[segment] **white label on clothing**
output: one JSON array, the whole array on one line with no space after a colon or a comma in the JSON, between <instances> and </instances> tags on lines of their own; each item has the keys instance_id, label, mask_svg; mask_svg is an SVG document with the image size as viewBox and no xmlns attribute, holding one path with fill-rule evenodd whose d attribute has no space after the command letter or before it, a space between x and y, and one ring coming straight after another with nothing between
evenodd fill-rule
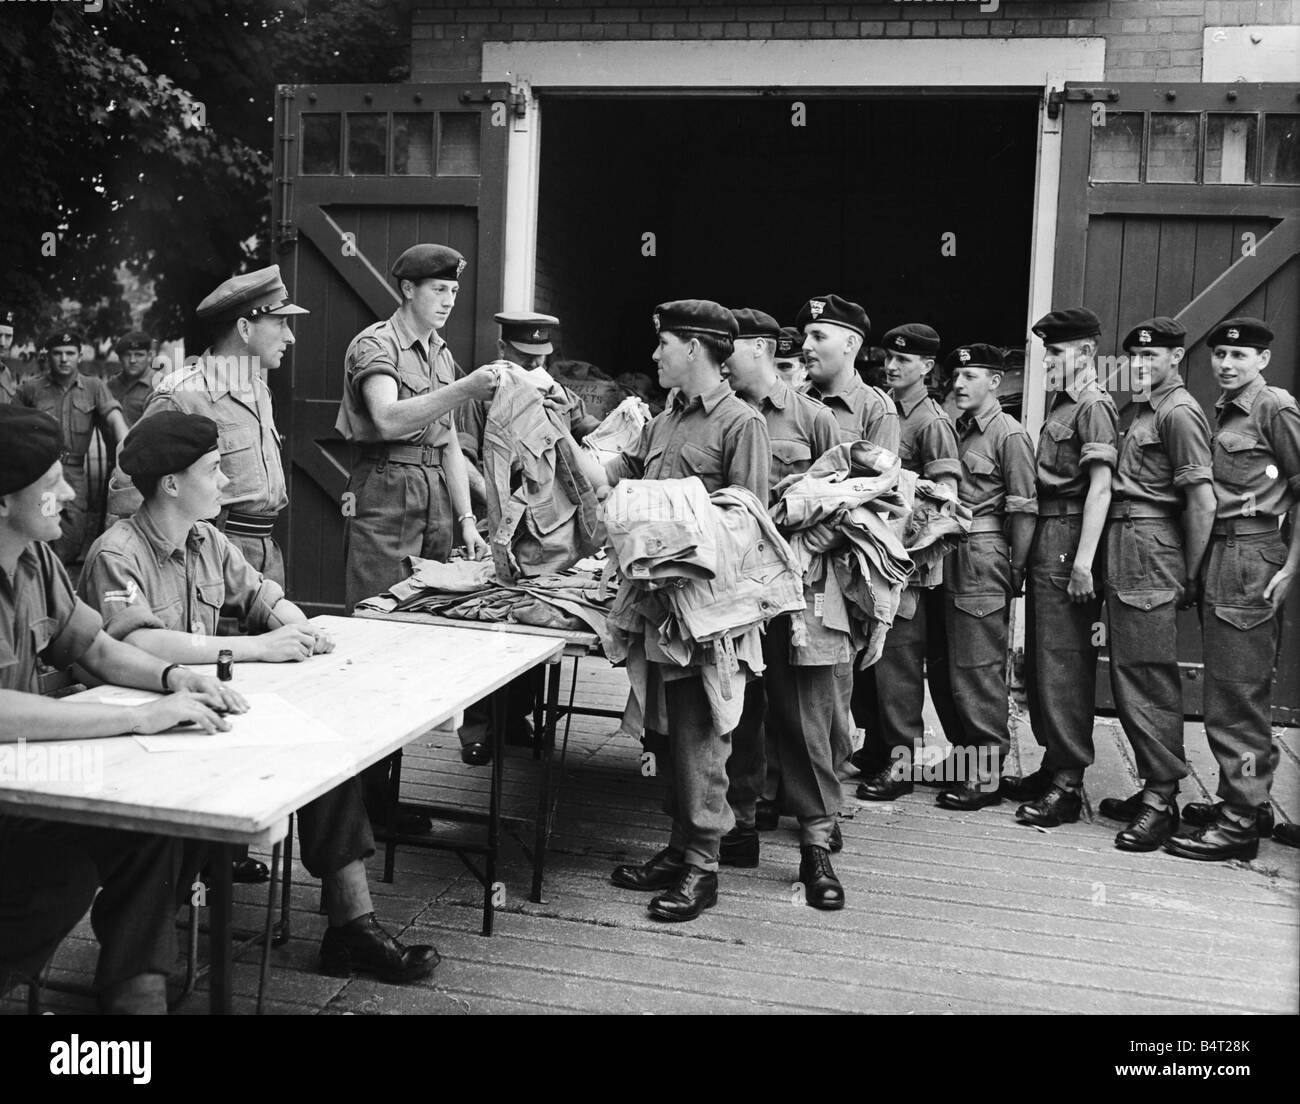
<instances>
[{"instance_id":1,"label":"white label on clothing","mask_svg":"<svg viewBox=\"0 0 1300 1104\"><path fill-rule=\"evenodd\" d=\"M814 596L814 615L819 618L823 618L824 612L825 597L824 593L819 593Z\"/></svg>"}]
</instances>

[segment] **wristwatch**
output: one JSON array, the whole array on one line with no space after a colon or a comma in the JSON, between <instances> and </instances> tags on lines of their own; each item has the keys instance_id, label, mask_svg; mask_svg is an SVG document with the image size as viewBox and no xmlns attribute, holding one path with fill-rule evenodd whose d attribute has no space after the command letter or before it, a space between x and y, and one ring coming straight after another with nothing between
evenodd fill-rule
<instances>
[{"instance_id":1,"label":"wristwatch","mask_svg":"<svg viewBox=\"0 0 1300 1104\"><path fill-rule=\"evenodd\" d=\"M188 670L178 663L173 663L164 669L161 678L161 685L164 693L169 693L173 692L169 684L171 673L176 669Z\"/></svg>"}]
</instances>

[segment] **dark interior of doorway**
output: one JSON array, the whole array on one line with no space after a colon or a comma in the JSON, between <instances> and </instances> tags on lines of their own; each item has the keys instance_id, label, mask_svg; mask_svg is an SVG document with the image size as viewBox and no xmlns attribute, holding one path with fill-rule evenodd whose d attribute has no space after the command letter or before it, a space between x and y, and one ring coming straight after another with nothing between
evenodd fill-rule
<instances>
[{"instance_id":1,"label":"dark interior of doorway","mask_svg":"<svg viewBox=\"0 0 1300 1104\"><path fill-rule=\"evenodd\" d=\"M806 98L800 127L793 96L749 98L545 98L540 176L536 306L562 318L561 355L593 362L610 374L650 370L652 307L663 300L694 297L764 309L787 325L809 295L835 291L865 305L878 339L888 328L912 320L936 327L948 348L972 340L1019 347L1025 342L1038 107L1034 98L912 96L858 99Z\"/></svg>"}]
</instances>

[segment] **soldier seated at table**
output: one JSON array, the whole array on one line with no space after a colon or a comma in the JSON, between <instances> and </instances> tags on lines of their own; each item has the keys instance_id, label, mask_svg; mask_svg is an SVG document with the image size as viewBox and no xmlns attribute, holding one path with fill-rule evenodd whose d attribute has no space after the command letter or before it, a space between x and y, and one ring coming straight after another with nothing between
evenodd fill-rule
<instances>
[{"instance_id":1,"label":"soldier seated at table","mask_svg":"<svg viewBox=\"0 0 1300 1104\"><path fill-rule=\"evenodd\" d=\"M152 733L193 721L195 734L229 729L219 712L244 712L244 699L219 683L144 652L105 634L99 614L76 598L68 574L47 543L60 537L60 509L77 494L64 477L60 459L65 447L58 422L45 413L16 406L0 406L0 745ZM40 819L11 812L0 813L0 995L19 982L37 980L61 942L90 907L92 927L101 946L94 983L101 1009L115 1013L165 1013L166 979L176 960L175 911L189 890L182 841L156 835ZM41 697L37 661L64 670L76 664L106 683L168 693L158 700L134 708ZM28 763L38 747L21 749Z\"/></svg>"},{"instance_id":2,"label":"soldier seated at table","mask_svg":"<svg viewBox=\"0 0 1300 1104\"><path fill-rule=\"evenodd\" d=\"M201 415L163 411L142 420L127 439L118 462L143 495L143 504L133 517L119 522L92 545L79 585L80 596L102 612L106 633L163 659L175 662L213 663L221 649L229 649L237 660L293 663L334 648L328 635L312 626L276 583L258 573L225 535L203 519L216 516L228 478L222 473L216 422ZM365 971L389 982L404 983L427 976L440 961L435 948L427 945L403 947L375 921L364 862L376 848L355 777L297 811L303 865L324 883L329 925L321 945L320 968L334 977ZM217 621L223 609L234 609L256 634L243 637L215 636Z\"/></svg>"}]
</instances>

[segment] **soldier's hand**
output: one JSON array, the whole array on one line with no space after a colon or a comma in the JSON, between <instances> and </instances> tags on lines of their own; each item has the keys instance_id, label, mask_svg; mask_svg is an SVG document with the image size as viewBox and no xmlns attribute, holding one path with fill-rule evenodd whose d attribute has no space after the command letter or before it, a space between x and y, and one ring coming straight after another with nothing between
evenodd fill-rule
<instances>
[{"instance_id":1,"label":"soldier's hand","mask_svg":"<svg viewBox=\"0 0 1300 1104\"><path fill-rule=\"evenodd\" d=\"M506 362L496 362L479 367L458 382L468 394L469 398L484 402L492 402L500 376L501 366Z\"/></svg>"},{"instance_id":2,"label":"soldier's hand","mask_svg":"<svg viewBox=\"0 0 1300 1104\"><path fill-rule=\"evenodd\" d=\"M1081 604L1095 598L1096 592L1091 569L1084 567L1076 562L1072 567L1067 592L1072 601L1077 604Z\"/></svg>"},{"instance_id":3,"label":"soldier's hand","mask_svg":"<svg viewBox=\"0 0 1300 1104\"><path fill-rule=\"evenodd\" d=\"M316 633L310 626L303 622L286 625L256 638L260 659L265 662L295 662L307 659L314 653L316 644Z\"/></svg>"},{"instance_id":4,"label":"soldier's hand","mask_svg":"<svg viewBox=\"0 0 1300 1104\"><path fill-rule=\"evenodd\" d=\"M244 697L226 684L210 676L204 676L184 668L174 671L170 679L170 684L176 692L187 692L212 709L225 713L245 713L250 707Z\"/></svg>"},{"instance_id":5,"label":"soldier's hand","mask_svg":"<svg viewBox=\"0 0 1300 1104\"><path fill-rule=\"evenodd\" d=\"M1281 609L1294 578L1294 571L1285 566L1270 579L1263 593L1263 597L1271 602L1273 609L1275 613Z\"/></svg>"},{"instance_id":6,"label":"soldier's hand","mask_svg":"<svg viewBox=\"0 0 1300 1104\"><path fill-rule=\"evenodd\" d=\"M1015 597L1022 594L1026 575L1026 569L1024 565L1020 565L1012 564L1010 581L1011 587L1011 596Z\"/></svg>"},{"instance_id":7,"label":"soldier's hand","mask_svg":"<svg viewBox=\"0 0 1300 1104\"><path fill-rule=\"evenodd\" d=\"M133 710L132 732L142 734L157 733L185 723L193 723L197 730L210 734L220 731L229 731L231 726L197 695L188 691L179 691Z\"/></svg>"},{"instance_id":8,"label":"soldier's hand","mask_svg":"<svg viewBox=\"0 0 1300 1104\"><path fill-rule=\"evenodd\" d=\"M314 636L313 654L325 654L333 651L335 647L335 642L331 636L323 630L308 625Z\"/></svg>"},{"instance_id":9,"label":"soldier's hand","mask_svg":"<svg viewBox=\"0 0 1300 1104\"><path fill-rule=\"evenodd\" d=\"M490 553L490 548L478 531L473 519L466 518L462 523L462 538L465 545L468 558L472 560L484 560Z\"/></svg>"},{"instance_id":10,"label":"soldier's hand","mask_svg":"<svg viewBox=\"0 0 1300 1104\"><path fill-rule=\"evenodd\" d=\"M1200 603L1202 595L1202 581L1199 576L1188 576L1183 583L1184 593L1177 605L1178 610L1184 610L1196 607Z\"/></svg>"}]
</instances>

